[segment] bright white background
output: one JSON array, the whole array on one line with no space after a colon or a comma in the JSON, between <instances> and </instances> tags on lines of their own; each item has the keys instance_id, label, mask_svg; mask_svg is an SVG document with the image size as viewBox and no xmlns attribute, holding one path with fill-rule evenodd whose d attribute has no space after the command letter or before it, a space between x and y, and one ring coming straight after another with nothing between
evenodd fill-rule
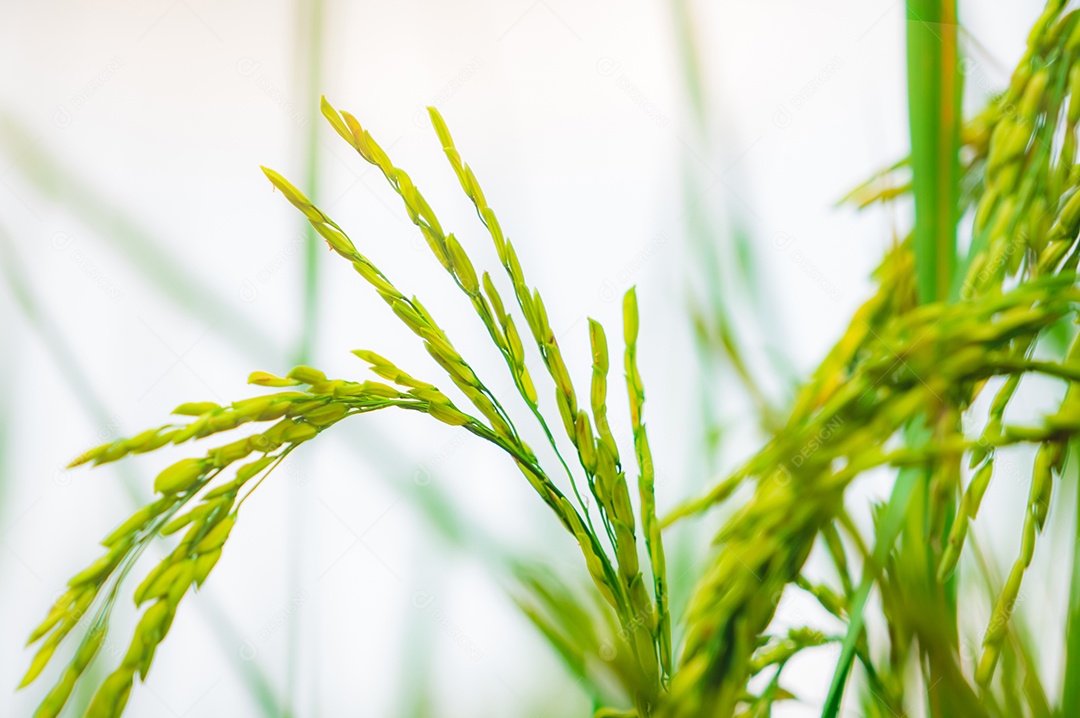
<instances>
[{"instance_id":1,"label":"bright white background","mask_svg":"<svg viewBox=\"0 0 1080 718\"><path fill-rule=\"evenodd\" d=\"M17 696L10 693L30 658L21 643L68 577L97 555L95 545L131 508L116 468L60 473L59 468L87 446L159 424L178 402L243 398L249 370L286 371L300 331L302 256L299 217L260 174L260 163L302 180L306 132L318 122L323 206L403 290L419 294L483 374L504 381L476 321L427 251L389 188L330 131L297 83L297 8L291 4L193 0L42 2L0 1L0 218L15 252L0 259L32 289L39 312L34 322L6 289L0 300L0 715L29 715L55 672ZM685 236L684 166L720 221L735 212L748 222L768 287L769 320L801 373L815 365L868 290L868 274L892 236L893 217L832 208L853 184L907 151L902 2L691 2L704 69L708 125L705 140L693 128L670 4L637 0L352 3L328 1L321 91L357 116L415 181L480 264L496 270L493 253L419 109L437 103L516 247L530 281L540 286L579 388L589 375L585 315L601 318L617 340L621 292L636 283L643 308L641 354L654 456L672 481L660 498L663 508L709 481L696 461L700 384L685 310L692 259ZM135 686L130 716L229 716L257 714L236 669L256 663L299 716L396 715L423 675L434 676L436 716L586 715L588 706L484 566L450 548L414 506L419 492L436 489L499 547L542 555L572 571L576 550L503 456L423 417L384 414L355 420L305 450L253 496L206 590L187 600L145 686ZM350 348L374 348L422 377L437 377L435 366L347 264L322 254L316 364L332 376L364 376ZM1040 3L962 3L962 16L980 47L968 87L976 96L1003 85ZM143 237L162 253L147 260L197 278L196 292L240 319L239 328L219 313L192 313L130 260L118 237ZM132 478L144 495L166 456L130 461ZM811 702L824 696L823 677L810 667L792 678ZM626 426L617 368L610 405ZM33 156L42 150L57 164L55 177ZM814 710L792 705L784 715L814 715ZM64 363L82 368L74 386Z\"/></svg>"}]
</instances>

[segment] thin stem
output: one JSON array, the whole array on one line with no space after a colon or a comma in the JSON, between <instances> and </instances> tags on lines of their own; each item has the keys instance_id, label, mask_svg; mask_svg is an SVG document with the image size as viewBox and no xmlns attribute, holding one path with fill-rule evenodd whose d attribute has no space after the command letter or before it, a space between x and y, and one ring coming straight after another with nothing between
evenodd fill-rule
<instances>
[{"instance_id":1,"label":"thin stem","mask_svg":"<svg viewBox=\"0 0 1080 718\"><path fill-rule=\"evenodd\" d=\"M298 40L294 57L301 90L298 94L305 98L304 107L316 107L321 91L323 57L323 0L298 0L294 11L297 15ZM297 364L310 363L317 341L320 317L318 284L321 241L311 224L303 221L304 253L301 305L302 309L300 335L293 353ZM290 511L289 577L294 595L299 593L303 568L303 544L309 533L307 511ZM297 710L294 704L299 673L301 630L301 611L290 614L287 629L288 657L285 700L289 715ZM318 140L319 122L308 120L304 153L306 160L303 183L306 194L315 201L319 199L320 148Z\"/></svg>"}]
</instances>

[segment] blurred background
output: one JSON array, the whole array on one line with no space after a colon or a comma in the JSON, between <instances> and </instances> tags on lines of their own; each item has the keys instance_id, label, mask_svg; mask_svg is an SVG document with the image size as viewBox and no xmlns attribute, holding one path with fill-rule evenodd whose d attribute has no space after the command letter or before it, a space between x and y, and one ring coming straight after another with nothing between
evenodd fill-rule
<instances>
[{"instance_id":1,"label":"blurred background","mask_svg":"<svg viewBox=\"0 0 1080 718\"><path fill-rule=\"evenodd\" d=\"M282 374L300 360L347 379L367 373L349 349L372 348L423 379L439 376L431 359L347 265L309 238L301 218L265 180L258 165L272 166L311 194L404 291L419 294L483 376L505 378L480 326L426 248L389 187L324 124L316 104L320 93L359 119L415 182L480 265L497 267L493 250L443 155L422 107L437 105L539 288L579 386L588 378L587 315L602 320L617 337L622 292L636 283L642 310L641 358L661 511L702 489L758 446L763 429L749 417L782 411L792 384L818 362L869 290L869 274L903 222L887 211L835 209L849 188L907 153L902 2L515 0L511 2L268 2L185 0L0 3L0 500L0 715L30 715L54 674L18 694L12 691L30 658L22 642L72 574L98 555L97 542L143 500L166 457L155 455L92 471L61 468L84 448L158 424L182 401L232 401L255 393L244 381L255 368ZM296 455L260 488L209 583L182 608L147 683L131 694L130 716L586 716L589 702L510 598L515 561L545 564L576 585L586 580L571 542L503 455L423 416L384 413L352 420ZM961 3L969 107L1005 84L1041 2ZM776 715L816 715L828 675L808 664L787 674L805 702L787 704ZM679 532L675 561L687 579L714 522ZM616 435L627 434L625 402L615 375L611 402ZM1027 491L1017 484L994 497L1002 505ZM125 634L133 615L127 601L116 619ZM873 480L855 489L873 496Z\"/></svg>"}]
</instances>

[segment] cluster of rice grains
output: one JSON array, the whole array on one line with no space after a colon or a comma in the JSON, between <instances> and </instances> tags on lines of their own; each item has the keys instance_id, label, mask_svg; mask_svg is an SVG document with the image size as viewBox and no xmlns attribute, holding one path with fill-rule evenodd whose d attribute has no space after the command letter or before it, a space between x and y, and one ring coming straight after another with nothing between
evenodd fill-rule
<instances>
[{"instance_id":1,"label":"cluster of rice grains","mask_svg":"<svg viewBox=\"0 0 1080 718\"><path fill-rule=\"evenodd\" d=\"M321 110L332 126L365 160L379 167L437 258L472 305L507 366L519 394L536 418L561 464L553 478L521 436L499 398L480 379L418 299L404 295L354 245L339 226L277 172L263 168L268 178L305 216L334 252L347 259L415 335L479 416L472 416L431 383L417 380L374 351L355 351L376 375L389 382L330 380L316 368L296 367L284 378L257 371L249 379L253 384L287 390L234 403L229 408L207 403L181 405L174 414L196 418L188 424L171 424L90 450L71 465L99 464L228 431L256 422L275 422L266 430L209 450L203 458L184 459L163 471L153 485L160 498L135 513L103 541L107 553L74 578L30 639L42 642L21 685L27 685L41 673L62 641L83 621L81 642L57 684L39 708L37 716L58 716L76 683L105 640L109 615L123 580L152 539L186 530L176 548L146 576L133 595L138 606L148 603L120 666L100 685L87 713L96 718L121 714L137 673L143 679L185 593L205 580L216 563L246 497L297 446L349 416L390 407L419 411L491 442L509 454L524 477L579 543L590 577L618 620L625 679L628 694L642 716L651 712L671 672L671 624L667 611L664 556L653 491L654 471L642 413L644 392L635 359L638 324L637 300L631 289L624 301L625 366L637 464L640 517L635 516L623 461L607 421L608 344L601 324L589 321L594 370L588 407L581 407L538 291L528 287L513 246L505 236L471 169L462 163L442 118L433 109L430 116L450 162L492 239L513 290L513 295L552 382L563 430L577 454L579 469L570 469L543 414L514 317L488 272L479 275L454 234L445 233L431 208L405 172L393 166L383 150L349 113L338 113L324 99ZM639 564L639 529L650 564L651 587ZM591 513L579 484L582 477L594 502ZM573 500L556 484L563 472ZM227 475L231 466L257 456ZM603 529L594 529L594 513Z\"/></svg>"},{"instance_id":2,"label":"cluster of rice grains","mask_svg":"<svg viewBox=\"0 0 1080 718\"><path fill-rule=\"evenodd\" d=\"M212 403L183 404L173 414L196 417L189 424L167 425L93 449L72 461L72 466L115 462L130 454L153 451L167 444L178 444L232 430L249 423L274 423L263 431L207 451L204 457L180 460L160 473L153 484L159 499L135 512L101 542L107 552L73 579L29 640L42 642L21 685L25 686L39 675L62 640L85 620L84 635L75 656L36 714L42 716L58 715L78 679L104 641L110 613L123 580L153 538L186 530L177 547L147 575L133 594L138 607L150 601L120 666L100 687L90 707L90 716L119 715L137 672L145 679L156 649L167 632L182 596L205 580L216 563L248 493L296 447L347 416L395 406L433 413L430 400L403 393L379 382L328 380L320 371L298 366L284 379L257 371L249 381L268 387L306 386L308 390L280 392L241 401L224 408ZM226 470L238 463L232 478L224 481ZM241 464L254 454L259 458Z\"/></svg>"},{"instance_id":3,"label":"cluster of rice grains","mask_svg":"<svg viewBox=\"0 0 1080 718\"><path fill-rule=\"evenodd\" d=\"M869 557L843 506L844 489L862 472L881 465L919 469L926 478L927 516L920 518L937 584L948 584L991 477L997 447L1021 443L1037 445L1021 540L1021 552L996 602L969 685L962 672L955 620L945 624L929 599L900 616L885 594L893 657L903 664L902 632L917 638L928 664L937 671L926 685L947 715L982 715L992 705L1008 705L1009 697L995 698L993 680L1022 580L1047 516L1054 481L1063 471L1066 446L1080 427L1079 344L1075 340L1059 360L1035 360L1036 344L1075 317L1080 195L1076 158L1080 97L1080 14L1052 1L1030 34L1028 48L1006 91L964 129L962 209L974 211L972 247L950 302L917 305L910 238L898 244L878 269L879 291L859 309L847 331L798 396L785 427L753 460L704 496L675 510L666 522L697 513L726 499L747 479L755 480L754 494L725 525L716 540L721 550L696 588L687 612L685 644L662 715L763 715L773 696L748 692L748 682L757 670L780 593L791 584L812 588L799 573L815 541L821 536L845 585L843 592L812 590L826 610L847 622L854 618L855 592L841 543L828 539L840 526ZM1029 372L1055 376L1069 382L1059 410L1035 428L1003 425L1006 407ZM904 162L855 191L849 199L862 206L890 200L911 190ZM903 682L889 684L870 662L863 633L859 651L872 691L891 710L903 713ZM966 438L959 419L987 385L995 392L980 436ZM900 592L905 567L869 560L867 570ZM897 442L903 429L926 424L921 442ZM966 457L974 475L962 491L961 461ZM946 605L948 591L922 596ZM880 705L866 707L872 715L891 715Z\"/></svg>"},{"instance_id":4,"label":"cluster of rice grains","mask_svg":"<svg viewBox=\"0 0 1080 718\"><path fill-rule=\"evenodd\" d=\"M98 688L88 715L119 716L137 673L143 679L184 595L208 578L247 496L293 449L351 415L392 407L418 411L500 446L578 544L610 629L605 640L592 612L554 582L522 575L532 599L519 602L559 652L588 680L587 654L600 655L625 691L617 706L597 699L597 716L767 716L774 701L793 697L780 683L783 668L796 654L835 640L811 628L769 633L780 597L793 587L807 592L849 627L851 654L858 657L878 703L867 704L867 714L904 711L906 650L915 642L936 676L929 690L947 715L976 715L1009 699L995 697L995 667L1008 652L1009 618L1044 524L1069 441L1080 434L1080 342L1058 352L1045 351L1044 337L1068 333L1080 296L1075 286L1080 224L1080 177L1075 169L1080 101L1080 15L1054 0L1039 20L1008 90L963 129L961 209L974 214L972 245L949 302L918 303L910 237L892 247L876 273L878 291L858 310L844 335L799 392L783 427L747 464L702 496L657 519L652 458L642 416L644 394L637 366L638 310L633 290L624 297L624 365L636 457L625 463L607 420L608 343L601 324L591 320L592 380L587 406L580 403L538 292L527 285L519 261L469 166L463 163L442 118L432 109L431 120L453 170L490 236L513 293L514 312L487 272L479 273L455 236L446 232L417 187L350 114L321 105L334 131L383 174L439 262L471 304L558 461L552 472L523 440L508 412L417 298L404 294L361 252L336 223L279 174L265 169L267 177L417 336L471 408L370 351L355 352L385 382L329 380L318 370L300 366L283 378L256 372L250 382L282 391L225 406L186 403L174 413L192 418L94 449L73 462L99 464L263 422L270 427L169 467L154 481L158 499L135 513L103 541L106 554L74 578L30 640L41 644L22 685L36 679L64 639L78 627L82 640L37 715L56 716L102 644L122 581L152 539L184 530L180 543L134 590L137 605L147 604L120 665ZM993 473L997 448L1020 444L1037 446L1018 559L1003 586L975 666L959 658L953 573ZM914 570L891 555L895 531L872 553L844 508L845 490L860 473L885 466L917 474L924 506L904 535L922 537ZM674 656L661 527L726 502L748 484L749 496L726 522L680 622L683 633ZM1008 425L1005 410L1029 373L1053 377L1069 384L1058 410L1037 426ZM875 663L860 619L869 580L879 585L890 630L889 659ZM853 204L885 203L909 191L904 162L853 192ZM544 415L515 315L523 318L554 390L558 419ZM819 538L838 571L840 588L812 582L801 571ZM983 391L994 393L976 436L964 432L962 418ZM835 716L847 669L841 664L825 712ZM865 568L861 586L844 553L856 546ZM638 499L636 512L626 476L636 462ZM568 442L578 457L571 463L558 448Z\"/></svg>"}]
</instances>

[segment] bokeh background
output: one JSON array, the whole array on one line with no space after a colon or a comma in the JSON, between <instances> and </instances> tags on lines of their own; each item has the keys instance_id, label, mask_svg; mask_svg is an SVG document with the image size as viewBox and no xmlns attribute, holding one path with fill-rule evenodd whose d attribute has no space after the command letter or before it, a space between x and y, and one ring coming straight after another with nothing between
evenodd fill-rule
<instances>
[{"instance_id":1,"label":"bokeh background","mask_svg":"<svg viewBox=\"0 0 1080 718\"><path fill-rule=\"evenodd\" d=\"M494 253L444 159L422 107L437 104L539 287L578 383L588 372L587 315L618 327L620 296L635 283L643 309L641 356L661 509L702 488L752 450L761 435L746 417L755 405L716 350L695 338L690 310L729 316L767 398L781 406L788 386L819 360L868 291L870 272L905 220L884 211L853 212L834 205L854 184L907 152L902 2L515 0L508 2L266 2L188 0L45 2L0 1L0 493L0 715L29 716L53 676L15 695L13 689L30 658L22 641L71 574L97 555L96 543L143 497L167 457L137 458L119 467L64 472L66 462L89 446L157 424L179 402L243 398L251 369L283 373L301 356L333 376L363 376L349 349L372 348L421 376L437 376L433 363L349 267L321 248L312 253L300 218L258 171L265 163L306 187L401 288L419 294L486 376L503 378L481 328L423 245L392 191L321 121L318 93L357 116L415 181L480 264L495 268ZM508 559L523 556L583 582L572 544L502 455L422 416L383 414L352 420L290 459L253 497L211 581L182 610L146 684L132 692L130 716L566 716L587 714L588 702L509 598ZM962 3L968 100L972 107L1005 83L1041 2ZM806 703L791 703L776 715L814 715L828 676L810 662L788 672ZM709 523L680 534L688 564L702 555ZM1005 486L994 500L1006 504L1027 489ZM780 620L801 618L806 607L783 605Z\"/></svg>"}]
</instances>

